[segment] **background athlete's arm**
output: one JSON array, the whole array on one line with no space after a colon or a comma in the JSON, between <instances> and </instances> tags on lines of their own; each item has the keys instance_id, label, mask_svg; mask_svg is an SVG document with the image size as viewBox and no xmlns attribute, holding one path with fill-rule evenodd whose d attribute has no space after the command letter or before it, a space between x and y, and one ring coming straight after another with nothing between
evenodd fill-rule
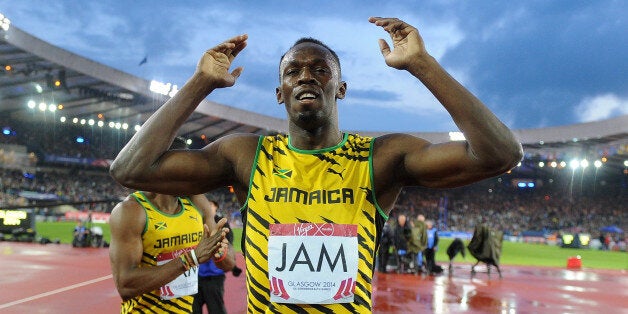
<instances>
[{"instance_id":1,"label":"background athlete's arm","mask_svg":"<svg viewBox=\"0 0 628 314\"><path fill-rule=\"evenodd\" d=\"M127 199L116 206L112 211L109 224L111 230L110 259L114 282L121 297L124 300L155 290L173 280L186 270L179 259L175 259L161 266L149 267L139 267L143 254L142 235L146 219L144 211L134 199Z\"/></svg>"}]
</instances>

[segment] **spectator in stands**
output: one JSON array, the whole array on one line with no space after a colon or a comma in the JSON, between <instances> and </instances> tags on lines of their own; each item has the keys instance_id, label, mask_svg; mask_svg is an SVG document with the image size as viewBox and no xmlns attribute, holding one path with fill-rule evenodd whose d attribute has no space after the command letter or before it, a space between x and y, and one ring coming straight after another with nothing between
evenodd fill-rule
<instances>
[{"instance_id":1,"label":"spectator in stands","mask_svg":"<svg viewBox=\"0 0 628 314\"><path fill-rule=\"evenodd\" d=\"M322 311L372 312L371 279L376 241L401 189L410 185L440 188L460 186L500 174L515 166L522 157L521 147L510 130L478 99L448 74L426 50L417 29L399 19L372 17L368 21L383 28L391 37L393 48L383 39L378 42L386 64L396 69L405 70L422 82L442 104L465 135L466 141L433 144L408 134L391 134L376 138L371 138L340 132L336 100L345 98L347 85L341 78L340 62L335 52L318 40L307 38L298 41L281 57L276 95L278 103L284 104L288 115L289 135L262 136L251 134L232 134L218 139L200 150L169 151L168 147L183 123L214 89L233 86L244 69L229 70L234 59L247 45L248 35L236 36L205 52L194 74L182 88L148 120L120 152L111 167L111 175L124 185L132 188L172 194L190 194L201 193L227 185L232 185L243 207L249 311L304 311L312 306L299 300L306 296L319 302ZM349 278L357 281L355 293L330 304L335 292L293 290L289 296L271 293L271 278L297 275L276 266L284 256L280 242L297 223L313 223L300 231L330 223L337 224L337 228L357 228L349 237L331 236L325 243L327 250L351 250L353 258L348 265L357 265ZM322 276L337 279L329 268L322 273L298 268L298 277L303 280L316 280ZM308 249L316 249L315 236L302 241ZM360 237L360 245L350 244L355 237Z\"/></svg>"}]
</instances>

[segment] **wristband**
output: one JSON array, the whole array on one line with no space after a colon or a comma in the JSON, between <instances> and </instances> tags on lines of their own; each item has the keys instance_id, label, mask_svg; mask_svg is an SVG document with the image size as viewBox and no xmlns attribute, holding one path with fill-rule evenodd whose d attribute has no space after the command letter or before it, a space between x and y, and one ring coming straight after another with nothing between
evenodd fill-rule
<instances>
[{"instance_id":1,"label":"wristband","mask_svg":"<svg viewBox=\"0 0 628 314\"><path fill-rule=\"evenodd\" d=\"M194 263L194 266L198 266L199 264L197 257L195 253L195 250L193 249L191 250L190 251L190 252L192 259Z\"/></svg>"},{"instance_id":2,"label":"wristband","mask_svg":"<svg viewBox=\"0 0 628 314\"><path fill-rule=\"evenodd\" d=\"M214 263L217 263L223 261L226 257L228 252L228 248L227 246L224 250L222 255L217 259L214 257Z\"/></svg>"}]
</instances>

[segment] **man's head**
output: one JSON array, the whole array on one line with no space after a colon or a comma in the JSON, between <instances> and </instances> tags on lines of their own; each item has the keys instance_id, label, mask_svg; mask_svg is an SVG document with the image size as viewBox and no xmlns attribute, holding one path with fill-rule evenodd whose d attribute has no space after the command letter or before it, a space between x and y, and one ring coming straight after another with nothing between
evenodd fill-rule
<instances>
[{"instance_id":1,"label":"man's head","mask_svg":"<svg viewBox=\"0 0 628 314\"><path fill-rule=\"evenodd\" d=\"M317 40L310 38L304 38L299 40L282 56L279 68L280 85L276 90L277 102L285 104L290 122L304 129L313 129L331 123L337 123L336 99L344 98L346 90L346 83L340 80L341 71L338 56L328 46Z\"/></svg>"},{"instance_id":2,"label":"man's head","mask_svg":"<svg viewBox=\"0 0 628 314\"><path fill-rule=\"evenodd\" d=\"M298 45L304 43L312 43L321 46L330 52L333 58L336 63L338 70L338 76L341 77L341 69L340 60L336 52L320 40L310 37L304 37L299 39L290 47L288 51L282 55L280 59L279 70L280 81L281 79L281 74L282 68L281 70L282 63L287 53Z\"/></svg>"}]
</instances>

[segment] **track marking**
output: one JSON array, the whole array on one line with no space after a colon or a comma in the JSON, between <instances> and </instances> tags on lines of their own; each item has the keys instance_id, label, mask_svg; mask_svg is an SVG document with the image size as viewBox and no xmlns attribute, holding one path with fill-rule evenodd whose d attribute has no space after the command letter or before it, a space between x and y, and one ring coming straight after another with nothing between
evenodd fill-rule
<instances>
[{"instance_id":1,"label":"track marking","mask_svg":"<svg viewBox=\"0 0 628 314\"><path fill-rule=\"evenodd\" d=\"M86 281L76 284L54 290L36 295L18 300L3 304L0 304L0 309L2 309L41 298L56 294L70 290L78 288L112 278L112 274L105 276Z\"/></svg>"}]
</instances>

